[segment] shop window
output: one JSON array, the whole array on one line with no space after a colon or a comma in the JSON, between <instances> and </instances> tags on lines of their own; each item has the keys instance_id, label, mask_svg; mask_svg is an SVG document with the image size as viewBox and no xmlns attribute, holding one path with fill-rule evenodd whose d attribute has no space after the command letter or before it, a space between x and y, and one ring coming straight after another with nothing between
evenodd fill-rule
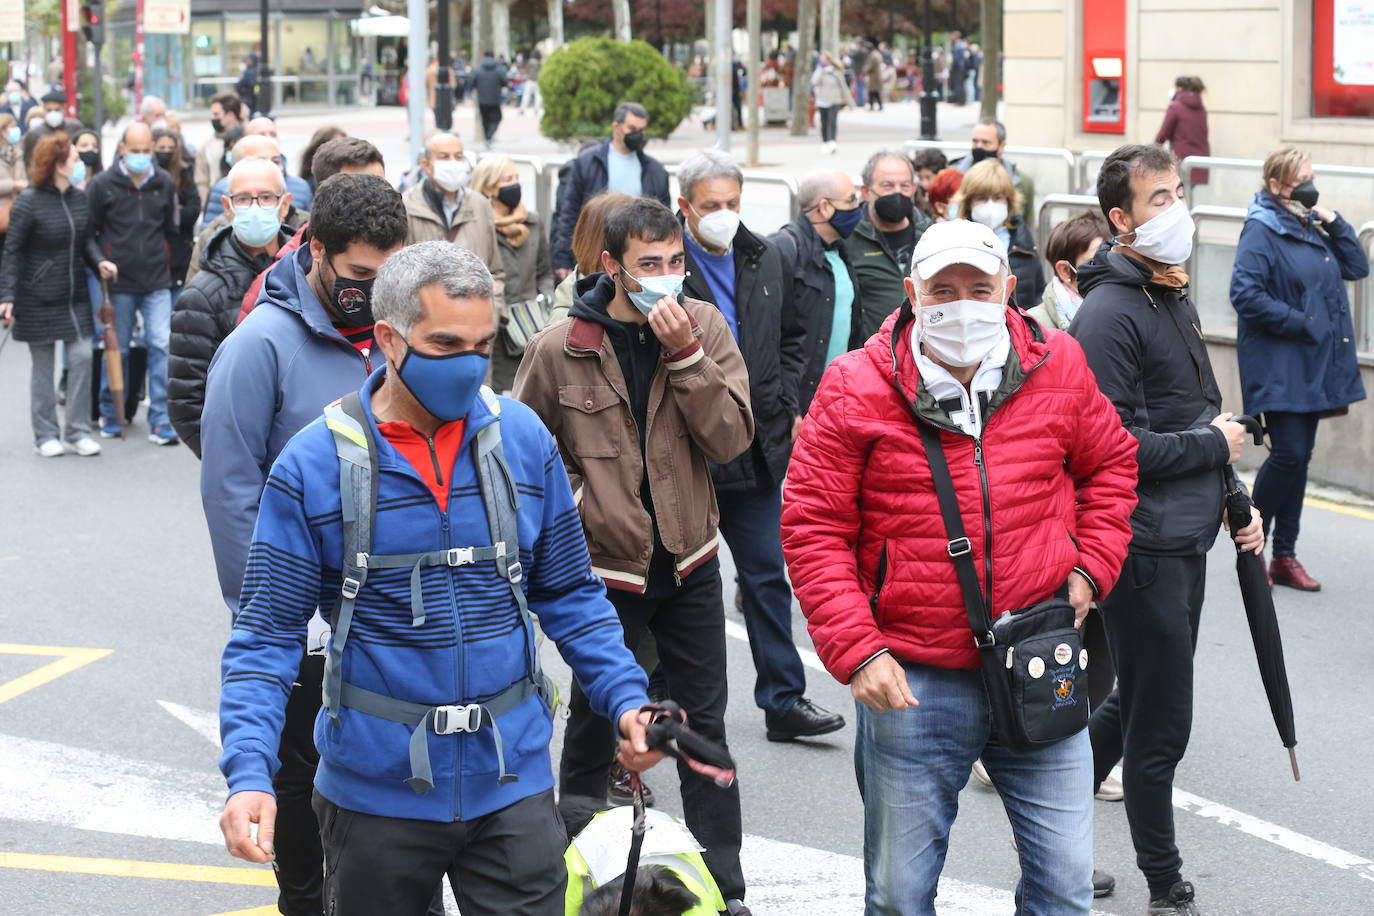
<instances>
[{"instance_id":1,"label":"shop window","mask_svg":"<svg viewBox=\"0 0 1374 916\"><path fill-rule=\"evenodd\" d=\"M1374 0L1313 0L1313 114L1317 117L1374 117Z\"/></svg>"}]
</instances>

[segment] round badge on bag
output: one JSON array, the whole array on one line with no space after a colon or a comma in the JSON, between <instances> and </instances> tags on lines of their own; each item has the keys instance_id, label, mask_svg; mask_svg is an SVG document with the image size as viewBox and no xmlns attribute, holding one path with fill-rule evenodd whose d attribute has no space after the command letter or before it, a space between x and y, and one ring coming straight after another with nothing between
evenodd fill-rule
<instances>
[{"instance_id":1,"label":"round badge on bag","mask_svg":"<svg viewBox=\"0 0 1374 916\"><path fill-rule=\"evenodd\" d=\"M1068 664L1072 658L1072 651L1070 646L1065 643L1061 643L1054 649L1054 657L1056 662L1060 665Z\"/></svg>"},{"instance_id":2,"label":"round badge on bag","mask_svg":"<svg viewBox=\"0 0 1374 916\"><path fill-rule=\"evenodd\" d=\"M1086 648L1080 649L1079 658L1079 665L1081 670L1086 670L1088 663L1088 652Z\"/></svg>"},{"instance_id":3,"label":"round badge on bag","mask_svg":"<svg viewBox=\"0 0 1374 916\"><path fill-rule=\"evenodd\" d=\"M1027 672L1032 679L1039 679L1044 675L1046 666L1043 660L1039 657L1032 657L1028 663L1027 668Z\"/></svg>"}]
</instances>

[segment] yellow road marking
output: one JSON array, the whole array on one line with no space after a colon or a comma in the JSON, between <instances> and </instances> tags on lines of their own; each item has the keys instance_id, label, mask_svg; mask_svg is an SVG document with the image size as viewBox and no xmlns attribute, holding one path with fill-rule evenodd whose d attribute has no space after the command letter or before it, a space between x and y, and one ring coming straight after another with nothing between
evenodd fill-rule
<instances>
[{"instance_id":1,"label":"yellow road marking","mask_svg":"<svg viewBox=\"0 0 1374 916\"><path fill-rule=\"evenodd\" d=\"M228 912L217 914L213 914L213 916L278 916L279 911L276 905L268 906Z\"/></svg>"},{"instance_id":2,"label":"yellow road marking","mask_svg":"<svg viewBox=\"0 0 1374 916\"><path fill-rule=\"evenodd\" d=\"M1309 497L1304 500L1305 505L1352 516L1360 518L1374 520L1374 511L1364 509L1316 498Z\"/></svg>"},{"instance_id":3,"label":"yellow road marking","mask_svg":"<svg viewBox=\"0 0 1374 916\"><path fill-rule=\"evenodd\" d=\"M111 654L115 650L107 649L29 645L0 643L0 654L9 654L47 656L59 656L56 660L15 679L0 685L0 704Z\"/></svg>"},{"instance_id":4,"label":"yellow road marking","mask_svg":"<svg viewBox=\"0 0 1374 916\"><path fill-rule=\"evenodd\" d=\"M0 868L6 868L84 874L268 887L277 886L271 869L225 866L205 866L126 860L61 856L0 852ZM257 913L261 910L252 910L244 912Z\"/></svg>"}]
</instances>

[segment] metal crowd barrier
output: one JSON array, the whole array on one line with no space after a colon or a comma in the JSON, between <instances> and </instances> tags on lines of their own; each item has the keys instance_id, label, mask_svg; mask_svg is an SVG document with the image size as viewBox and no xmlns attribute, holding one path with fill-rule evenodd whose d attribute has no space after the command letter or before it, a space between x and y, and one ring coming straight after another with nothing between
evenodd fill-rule
<instances>
[{"instance_id":1,"label":"metal crowd barrier","mask_svg":"<svg viewBox=\"0 0 1374 916\"><path fill-rule=\"evenodd\" d=\"M1101 164L1112 152L1108 150L1091 149L1080 152L1077 156L1077 186L1081 193L1086 194L1094 193L1096 186L1096 172L1100 170Z\"/></svg>"},{"instance_id":2,"label":"metal crowd barrier","mask_svg":"<svg viewBox=\"0 0 1374 916\"><path fill-rule=\"evenodd\" d=\"M1064 188L1071 189L1078 187L1079 164L1074 154L1067 149L1029 146L1008 145L1004 151L1004 157L1014 162L1022 160L1044 160L1062 164L1064 168ZM967 142L911 140L904 143L907 150L932 149L939 149L947 154L951 163L969 154L970 148Z\"/></svg>"},{"instance_id":3,"label":"metal crowd barrier","mask_svg":"<svg viewBox=\"0 0 1374 916\"><path fill-rule=\"evenodd\" d=\"M1190 200L1192 196L1191 169L1245 170L1253 172L1255 177L1255 188L1261 187L1261 177L1264 164L1262 160L1203 156L1189 156L1180 163L1181 176ZM1353 166L1322 164L1313 162L1314 175L1340 177L1369 179L1374 182L1374 168Z\"/></svg>"},{"instance_id":4,"label":"metal crowd barrier","mask_svg":"<svg viewBox=\"0 0 1374 916\"><path fill-rule=\"evenodd\" d=\"M1094 196L1071 194L1049 194L1044 197L1038 209L1035 235L1037 250L1043 259L1049 233L1058 221L1052 219L1052 212L1058 210L1091 211L1099 211L1100 207L1098 198Z\"/></svg>"}]
</instances>

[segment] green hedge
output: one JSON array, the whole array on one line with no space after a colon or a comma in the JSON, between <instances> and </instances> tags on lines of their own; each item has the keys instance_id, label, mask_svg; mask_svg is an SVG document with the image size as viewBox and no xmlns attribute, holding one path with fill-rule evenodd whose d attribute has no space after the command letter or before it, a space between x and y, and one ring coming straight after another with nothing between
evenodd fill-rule
<instances>
[{"instance_id":1,"label":"green hedge","mask_svg":"<svg viewBox=\"0 0 1374 916\"><path fill-rule=\"evenodd\" d=\"M649 123L646 133L655 138L666 139L690 112L694 91L685 74L644 41L619 42L606 38L585 38L564 45L551 54L541 70L539 82L544 108L540 131L550 139L567 140L608 136L614 110L620 102L633 101L645 106Z\"/></svg>"}]
</instances>

